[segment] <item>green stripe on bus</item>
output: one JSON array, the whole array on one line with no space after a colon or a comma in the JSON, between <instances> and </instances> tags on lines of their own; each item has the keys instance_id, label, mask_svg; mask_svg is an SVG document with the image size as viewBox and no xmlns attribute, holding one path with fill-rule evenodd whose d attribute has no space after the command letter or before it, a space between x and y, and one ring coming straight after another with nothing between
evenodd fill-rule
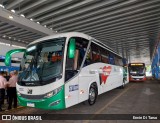
<instances>
[{"instance_id":1,"label":"green stripe on bus","mask_svg":"<svg viewBox=\"0 0 160 123\"><path fill-rule=\"evenodd\" d=\"M63 84L61 91L57 94L56 95L49 98L45 98L40 100L32 100L26 99L20 96L18 96L18 100L20 105L23 106L27 106L27 103L34 103L36 109L37 108L44 109L53 110L57 110L66 108L65 101L65 93L64 86ZM57 104L52 106L53 103L57 101L61 101Z\"/></svg>"}]
</instances>

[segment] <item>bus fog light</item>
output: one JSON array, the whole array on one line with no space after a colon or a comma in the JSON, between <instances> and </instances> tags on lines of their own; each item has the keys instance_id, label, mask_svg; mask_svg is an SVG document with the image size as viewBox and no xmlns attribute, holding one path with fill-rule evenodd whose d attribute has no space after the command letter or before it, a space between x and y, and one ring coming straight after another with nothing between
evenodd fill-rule
<instances>
[{"instance_id":1,"label":"bus fog light","mask_svg":"<svg viewBox=\"0 0 160 123\"><path fill-rule=\"evenodd\" d=\"M58 100L53 102L48 106L54 106L59 104L61 100Z\"/></svg>"}]
</instances>

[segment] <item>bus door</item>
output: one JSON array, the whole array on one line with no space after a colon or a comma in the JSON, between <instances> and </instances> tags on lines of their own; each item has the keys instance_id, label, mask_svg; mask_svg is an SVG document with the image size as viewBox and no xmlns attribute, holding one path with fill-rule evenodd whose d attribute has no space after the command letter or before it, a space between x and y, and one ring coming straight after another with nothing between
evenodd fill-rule
<instances>
[{"instance_id":1,"label":"bus door","mask_svg":"<svg viewBox=\"0 0 160 123\"><path fill-rule=\"evenodd\" d=\"M84 55L85 57L86 48L88 44L89 43L84 40L87 40L79 37L73 37L71 38L70 39L69 43L73 41L75 41L75 44L74 57L69 57L69 47L71 46L68 46L68 51L67 51L68 53L66 61L65 79L66 84L65 85L66 104L66 106L69 106L79 103L80 86L79 81L79 73L81 65L83 61Z\"/></svg>"}]
</instances>

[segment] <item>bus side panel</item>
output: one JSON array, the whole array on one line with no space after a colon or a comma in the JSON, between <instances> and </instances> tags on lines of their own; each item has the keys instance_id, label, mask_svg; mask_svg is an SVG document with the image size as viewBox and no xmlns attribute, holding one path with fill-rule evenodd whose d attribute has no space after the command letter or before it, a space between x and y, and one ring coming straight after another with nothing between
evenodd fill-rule
<instances>
[{"instance_id":1,"label":"bus side panel","mask_svg":"<svg viewBox=\"0 0 160 123\"><path fill-rule=\"evenodd\" d=\"M101 86L103 86L103 93L118 87L122 85L123 79L123 68L122 67L108 64L106 65L111 67L111 71L109 76L108 77L105 84L104 81Z\"/></svg>"},{"instance_id":2,"label":"bus side panel","mask_svg":"<svg viewBox=\"0 0 160 123\"><path fill-rule=\"evenodd\" d=\"M99 78L98 74L93 72L91 73L90 74L90 69L88 69L92 66L88 66L84 68L83 67L80 74L79 75L79 102L81 102L87 100L89 96L89 91L90 85L94 82L96 82L98 87L100 87L99 84ZM97 89L100 90L100 88Z\"/></svg>"},{"instance_id":3,"label":"bus side panel","mask_svg":"<svg viewBox=\"0 0 160 123\"><path fill-rule=\"evenodd\" d=\"M82 68L81 72L79 76L79 90L80 88L79 102L81 102L88 99L89 94L89 90L91 83L96 82L98 87L98 94L100 94L113 89L122 85L123 79L123 68L119 66L109 65L111 64L99 63L96 63L89 65L83 68Z\"/></svg>"},{"instance_id":4,"label":"bus side panel","mask_svg":"<svg viewBox=\"0 0 160 123\"><path fill-rule=\"evenodd\" d=\"M73 77L72 79L65 83L65 98L66 108L67 108L74 105L78 103L79 97L79 89L78 80L78 76Z\"/></svg>"}]
</instances>

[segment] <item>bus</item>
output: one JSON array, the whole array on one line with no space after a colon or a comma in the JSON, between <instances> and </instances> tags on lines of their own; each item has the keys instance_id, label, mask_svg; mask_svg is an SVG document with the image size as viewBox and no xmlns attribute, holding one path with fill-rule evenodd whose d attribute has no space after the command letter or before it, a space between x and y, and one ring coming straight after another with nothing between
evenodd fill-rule
<instances>
[{"instance_id":1,"label":"bus","mask_svg":"<svg viewBox=\"0 0 160 123\"><path fill-rule=\"evenodd\" d=\"M136 82L141 81L145 81L146 79L146 72L145 63L130 63L128 64L129 74L129 81L135 81Z\"/></svg>"},{"instance_id":2,"label":"bus","mask_svg":"<svg viewBox=\"0 0 160 123\"><path fill-rule=\"evenodd\" d=\"M78 32L71 32L67 33L62 33L49 36L39 39L29 44L27 47L21 62L19 76L17 85L16 85L19 104L22 106L34 107L36 108L56 110L68 108L69 107L85 101L90 105L92 105L96 102L97 96L103 93L118 87L124 87L128 83L127 78L128 74L124 74L124 70L126 73L126 69L123 69L122 57L116 53L110 48L101 42L93 38L88 35Z\"/></svg>"}]
</instances>

